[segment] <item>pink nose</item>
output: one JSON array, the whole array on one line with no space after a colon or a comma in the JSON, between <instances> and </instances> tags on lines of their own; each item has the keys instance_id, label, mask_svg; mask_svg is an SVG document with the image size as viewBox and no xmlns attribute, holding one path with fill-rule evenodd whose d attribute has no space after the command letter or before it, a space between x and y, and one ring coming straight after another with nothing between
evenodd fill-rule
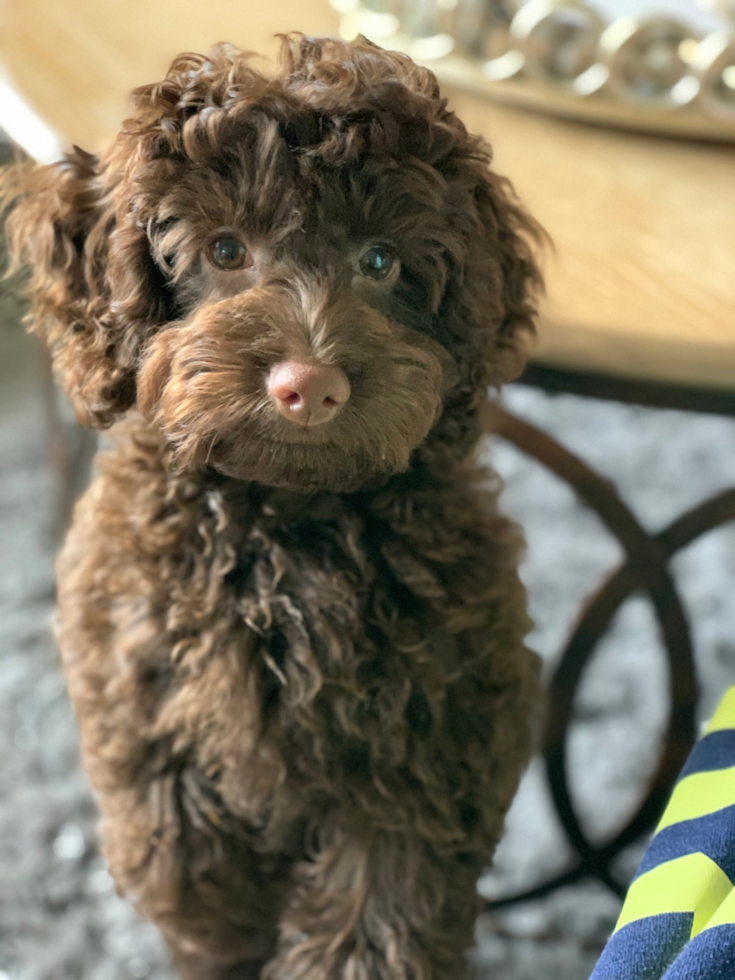
<instances>
[{"instance_id":1,"label":"pink nose","mask_svg":"<svg viewBox=\"0 0 735 980\"><path fill-rule=\"evenodd\" d=\"M276 364L270 371L267 388L279 412L288 420L303 426L315 426L333 419L349 399L351 390L348 378L338 366L290 360Z\"/></svg>"}]
</instances>

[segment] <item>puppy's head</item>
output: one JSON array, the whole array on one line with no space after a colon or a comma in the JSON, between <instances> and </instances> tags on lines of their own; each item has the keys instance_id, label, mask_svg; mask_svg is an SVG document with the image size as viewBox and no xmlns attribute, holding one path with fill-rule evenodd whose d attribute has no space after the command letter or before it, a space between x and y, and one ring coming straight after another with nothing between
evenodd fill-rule
<instances>
[{"instance_id":1,"label":"puppy's head","mask_svg":"<svg viewBox=\"0 0 735 980\"><path fill-rule=\"evenodd\" d=\"M33 169L15 191L7 179L4 194L17 202L6 224L15 262L30 264L34 326L48 337L61 376L83 423L104 428L134 404L164 432L178 467L211 465L232 476L302 490L355 488L368 479L404 470L417 448L437 440L463 453L474 435L473 418L489 384L497 384L518 360L519 335L531 328L534 290L540 282L529 244L536 228L516 202L508 183L489 171L489 150L448 111L432 74L399 54L384 52L364 41L311 40L296 34L284 39L279 69L270 79L254 71L244 53L221 44L208 56L177 57L164 81L135 92L136 110L109 153L100 160L77 149L57 166Z\"/></svg>"}]
</instances>

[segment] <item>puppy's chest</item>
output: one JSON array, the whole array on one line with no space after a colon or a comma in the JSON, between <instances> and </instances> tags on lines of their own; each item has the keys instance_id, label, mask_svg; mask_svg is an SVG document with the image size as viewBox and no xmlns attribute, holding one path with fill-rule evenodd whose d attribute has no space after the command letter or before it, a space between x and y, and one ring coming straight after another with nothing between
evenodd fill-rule
<instances>
[{"instance_id":1,"label":"puppy's chest","mask_svg":"<svg viewBox=\"0 0 735 980\"><path fill-rule=\"evenodd\" d=\"M444 622L447 600L433 565L409 539L393 529L390 522L337 497L308 502L252 497L212 496L209 518L199 520L182 557L199 544L201 558L193 567L186 591L189 607L213 610L207 629L214 641L204 649L203 673L190 672L182 687L202 724L186 737L197 746L199 729L217 733L217 744L232 746L231 760L217 779L234 812L255 813L287 770L287 794L310 792L327 778L368 785L376 772L389 773L410 764L420 745L437 737L443 727L448 691L458 675L459 644ZM211 759L206 744L193 750L204 773L221 769L221 752ZM168 728L176 729L180 717L167 717ZM218 696L200 696L211 688ZM189 731L188 714L181 724Z\"/></svg>"},{"instance_id":2,"label":"puppy's chest","mask_svg":"<svg viewBox=\"0 0 735 980\"><path fill-rule=\"evenodd\" d=\"M307 645L322 668L337 656L337 646L342 651L362 639L376 580L376 570L365 549L360 522L347 512L332 513L329 519L303 514L291 520L274 512L268 513L252 522L236 546L236 563L226 579L244 621L261 640L260 646L274 658L274 668Z\"/></svg>"},{"instance_id":3,"label":"puppy's chest","mask_svg":"<svg viewBox=\"0 0 735 980\"><path fill-rule=\"evenodd\" d=\"M326 500L312 512L292 515L266 505L266 514L253 521L237 545L237 562L227 578L239 613L252 633L256 662L264 667L264 698L294 716L315 710L332 715L338 702L350 712L369 714L371 702L387 696L386 691L405 691L426 675L428 662L437 658L430 650L437 633L430 596L418 594L403 579L420 582L421 590L432 592L426 583L432 576L415 557L408 563L400 543L361 514L335 501ZM408 575L403 575L405 563L411 565Z\"/></svg>"}]
</instances>

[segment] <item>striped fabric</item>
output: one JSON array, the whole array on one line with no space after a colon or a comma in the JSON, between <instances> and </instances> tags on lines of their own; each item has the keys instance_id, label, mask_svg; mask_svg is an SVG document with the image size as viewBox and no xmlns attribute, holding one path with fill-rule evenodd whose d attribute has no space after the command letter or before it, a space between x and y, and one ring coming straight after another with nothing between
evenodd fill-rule
<instances>
[{"instance_id":1,"label":"striped fabric","mask_svg":"<svg viewBox=\"0 0 735 980\"><path fill-rule=\"evenodd\" d=\"M665 812L630 888L616 928L589 980L735 980L735 686L727 692L705 732L688 759Z\"/></svg>"}]
</instances>

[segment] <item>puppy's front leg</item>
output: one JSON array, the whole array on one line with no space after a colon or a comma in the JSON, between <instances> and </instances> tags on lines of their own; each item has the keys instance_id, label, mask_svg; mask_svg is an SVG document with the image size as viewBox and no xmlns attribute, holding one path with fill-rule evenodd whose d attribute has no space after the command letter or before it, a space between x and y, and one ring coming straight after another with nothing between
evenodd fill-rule
<instances>
[{"instance_id":1,"label":"puppy's front leg","mask_svg":"<svg viewBox=\"0 0 735 980\"><path fill-rule=\"evenodd\" d=\"M180 769L151 780L142 793L140 786L97 794L102 811L101 832L110 869L119 891L133 899L139 911L159 926L184 980L257 980L262 966L275 949L277 925L290 865L288 856L256 854L234 821L215 811L202 794L202 777L193 769Z\"/></svg>"},{"instance_id":2,"label":"puppy's front leg","mask_svg":"<svg viewBox=\"0 0 735 980\"><path fill-rule=\"evenodd\" d=\"M465 856L438 854L426 841L404 832L373 829L347 819L324 821L312 859L297 866L292 898L281 920L278 955L263 970L263 980L460 980L468 974L467 954L479 905L475 884L482 862Z\"/></svg>"}]
</instances>

